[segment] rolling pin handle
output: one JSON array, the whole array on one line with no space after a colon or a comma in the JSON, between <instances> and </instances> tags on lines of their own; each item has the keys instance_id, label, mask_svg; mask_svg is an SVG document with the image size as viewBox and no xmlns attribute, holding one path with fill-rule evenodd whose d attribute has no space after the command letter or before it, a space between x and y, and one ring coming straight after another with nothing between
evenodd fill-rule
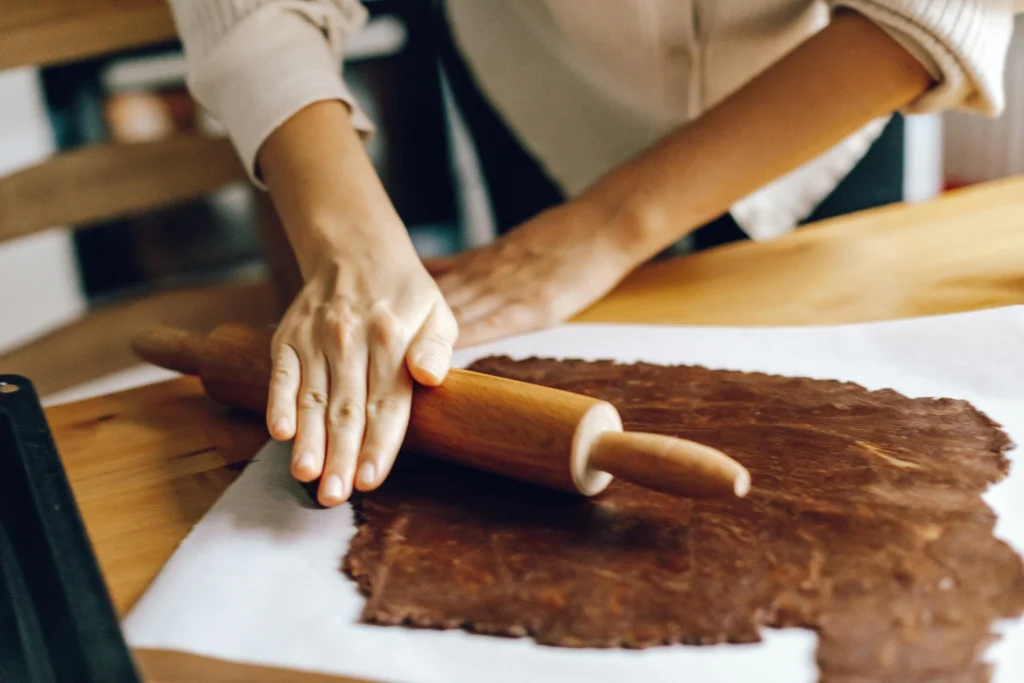
<instances>
[{"instance_id":1,"label":"rolling pin handle","mask_svg":"<svg viewBox=\"0 0 1024 683\"><path fill-rule=\"evenodd\" d=\"M705 445L682 439L655 434L628 432L607 432L598 436L589 453L588 466L646 488L677 496L701 498L710 497L744 497L750 489L750 474L742 465L720 451Z\"/></svg>"},{"instance_id":2,"label":"rolling pin handle","mask_svg":"<svg viewBox=\"0 0 1024 683\"><path fill-rule=\"evenodd\" d=\"M206 338L203 334L161 325L151 325L145 327L133 336L131 344L134 353L142 359L152 364L188 375L200 375L202 360L202 353Z\"/></svg>"}]
</instances>

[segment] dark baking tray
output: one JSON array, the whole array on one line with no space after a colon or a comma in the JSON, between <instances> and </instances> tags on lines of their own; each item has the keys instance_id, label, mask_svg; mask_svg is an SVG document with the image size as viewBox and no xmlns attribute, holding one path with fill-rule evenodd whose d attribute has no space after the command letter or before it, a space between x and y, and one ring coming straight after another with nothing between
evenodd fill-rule
<instances>
[{"instance_id":1,"label":"dark baking tray","mask_svg":"<svg viewBox=\"0 0 1024 683\"><path fill-rule=\"evenodd\" d=\"M141 683L69 485L38 396L29 380L15 375L0 375L0 683Z\"/></svg>"}]
</instances>

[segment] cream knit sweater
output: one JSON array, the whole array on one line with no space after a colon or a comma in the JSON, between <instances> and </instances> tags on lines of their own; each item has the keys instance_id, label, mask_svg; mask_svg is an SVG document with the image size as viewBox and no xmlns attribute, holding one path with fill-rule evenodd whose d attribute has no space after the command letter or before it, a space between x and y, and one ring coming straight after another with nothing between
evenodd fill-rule
<instances>
[{"instance_id":1,"label":"cream knit sweater","mask_svg":"<svg viewBox=\"0 0 1024 683\"><path fill-rule=\"evenodd\" d=\"M955 109L997 116L1004 106L1003 71L1015 13L1024 12L1024 0L446 0L454 36L482 90L528 150L571 197L600 176L712 106L827 24L832 10L845 5L872 19L901 43L932 72L937 85L908 107L906 114ZM296 111L315 101L338 99L351 106L355 126L365 137L374 134L374 124L344 84L342 65L345 42L366 22L367 12L358 0L169 0L185 49L191 94L226 128L251 176L257 151L268 135ZM753 239L766 239L787 232L812 211L860 159L885 125L886 119L871 122L825 154L738 202L731 210L738 223Z\"/></svg>"}]
</instances>

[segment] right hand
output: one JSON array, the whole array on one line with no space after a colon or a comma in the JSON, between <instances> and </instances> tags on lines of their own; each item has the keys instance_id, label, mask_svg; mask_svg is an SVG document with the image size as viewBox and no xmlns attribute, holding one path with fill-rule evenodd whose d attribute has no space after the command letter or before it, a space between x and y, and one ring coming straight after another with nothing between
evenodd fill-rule
<instances>
[{"instance_id":1,"label":"right hand","mask_svg":"<svg viewBox=\"0 0 1024 683\"><path fill-rule=\"evenodd\" d=\"M347 108L335 100L309 104L278 127L261 147L258 162L300 268L304 285L284 316L272 340L272 373L266 418L271 435L278 440L293 440L292 476L306 483L320 478L317 499L329 507L347 501L354 488L366 492L379 486L389 472L405 436L411 409L413 381L436 387L448 373L458 326L440 291L424 267L350 120Z\"/></svg>"},{"instance_id":2,"label":"right hand","mask_svg":"<svg viewBox=\"0 0 1024 683\"><path fill-rule=\"evenodd\" d=\"M451 353L458 333L456 321L436 285L413 251L402 246L387 249L378 242L367 250L325 255L309 269L304 288L288 309L272 340L272 380L266 417L272 437L281 440L294 439L291 470L294 478L307 483L320 477L317 499L324 507L346 502L354 488L368 492L381 484L390 471L403 440L409 419L414 381L433 387L441 383L450 369Z\"/></svg>"}]
</instances>

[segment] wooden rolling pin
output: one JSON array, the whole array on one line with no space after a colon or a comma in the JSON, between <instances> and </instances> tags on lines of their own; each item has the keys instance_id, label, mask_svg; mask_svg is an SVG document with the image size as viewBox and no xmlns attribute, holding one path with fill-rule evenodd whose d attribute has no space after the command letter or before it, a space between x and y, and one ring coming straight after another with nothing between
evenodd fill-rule
<instances>
[{"instance_id":1,"label":"wooden rolling pin","mask_svg":"<svg viewBox=\"0 0 1024 683\"><path fill-rule=\"evenodd\" d=\"M605 489L614 476L652 490L685 497L745 496L750 487L750 475L744 467L718 450L686 440L655 434L624 432L619 414L610 403L570 392L454 368L439 388L416 386L404 447L444 460L547 487L592 496ZM145 361L186 374L199 376L208 396L219 402L261 413L266 411L271 366L270 349L272 330L259 331L247 326L230 324L218 327L208 336L166 327L148 327L133 337L133 350Z\"/></svg>"}]
</instances>

